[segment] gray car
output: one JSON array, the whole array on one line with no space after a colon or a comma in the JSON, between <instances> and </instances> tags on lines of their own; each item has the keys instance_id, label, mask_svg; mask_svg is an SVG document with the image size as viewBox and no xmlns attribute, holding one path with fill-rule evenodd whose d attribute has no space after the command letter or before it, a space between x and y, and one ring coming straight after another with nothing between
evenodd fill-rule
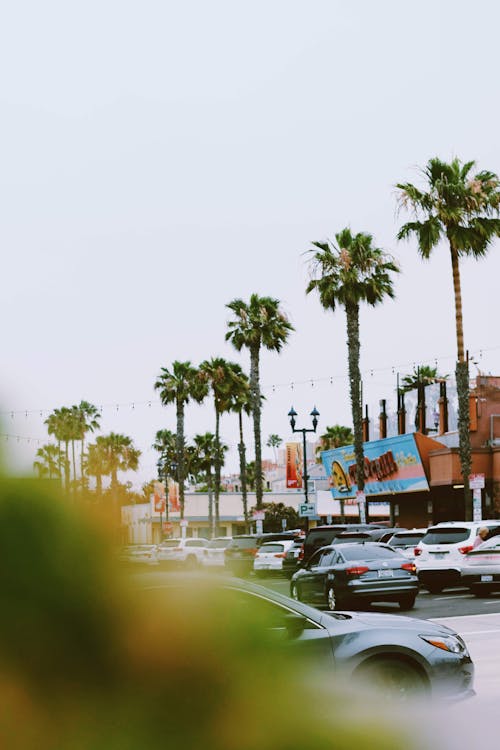
<instances>
[{"instance_id":1,"label":"gray car","mask_svg":"<svg viewBox=\"0 0 500 750\"><path fill-rule=\"evenodd\" d=\"M219 579L211 584L219 591L224 590L224 617L230 617L234 613L265 612L265 618L259 617L259 627L265 628L262 638L270 632L275 639L307 660L307 664L341 673L343 681L352 686L373 684L380 696L400 702L417 695L431 699L460 700L474 695L473 685L474 667L464 641L457 633L442 625L399 615L347 612L323 612L251 582L233 578ZM165 576L160 584L155 584L155 589L177 587L185 597L191 584L195 602L200 582L204 587L211 585L206 577L202 580L184 576ZM297 660L297 668L303 662Z\"/></svg>"}]
</instances>

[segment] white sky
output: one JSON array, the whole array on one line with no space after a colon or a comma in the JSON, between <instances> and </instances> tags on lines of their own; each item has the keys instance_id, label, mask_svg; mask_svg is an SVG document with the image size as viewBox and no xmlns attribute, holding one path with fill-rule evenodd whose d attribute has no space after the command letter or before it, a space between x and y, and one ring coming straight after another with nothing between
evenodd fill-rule
<instances>
[{"instance_id":1,"label":"white sky","mask_svg":"<svg viewBox=\"0 0 500 750\"><path fill-rule=\"evenodd\" d=\"M361 313L363 387L374 419L380 397L394 402L395 371L409 372L413 364L438 362L441 372L453 372L456 347L450 261L444 247L425 265L418 258L414 243L396 244L395 233L404 216L396 217L394 183L418 178L416 167L431 157L477 159L479 167L499 172L498 35L500 8L494 0L391 1L279 0L169 2L165 0L88 0L81 2L19 0L3 8L0 26L0 115L3 129L0 150L2 375L0 387L3 445L15 470L29 470L37 445L31 438L47 439L40 412L86 399L98 405L127 404L103 409L102 429L128 433L144 452L138 483L154 476L156 457L149 448L159 427L175 428L175 409L158 407L152 385L161 367L186 358L194 363L219 355L248 366L248 353L237 354L225 341L228 301L255 293L279 297L297 330L281 355L262 354L262 380L267 398L263 416L264 441L271 431L289 439L287 413L292 402L304 427L314 403L321 413L320 426L350 422L344 316L323 313L315 296L306 297L307 266L303 251L349 224L354 231L367 231L402 263L395 301ZM462 264L465 338L482 371L500 373L500 343L497 326L499 249L497 242L486 260ZM187 436L215 428L211 406L187 406ZM223 417L222 436L232 447L226 470L236 470L236 417Z\"/></svg>"}]
</instances>

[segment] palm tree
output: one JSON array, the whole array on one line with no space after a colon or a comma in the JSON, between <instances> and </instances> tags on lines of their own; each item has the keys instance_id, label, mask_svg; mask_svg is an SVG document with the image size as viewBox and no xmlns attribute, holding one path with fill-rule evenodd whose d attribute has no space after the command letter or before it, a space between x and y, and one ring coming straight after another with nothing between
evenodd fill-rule
<instances>
[{"instance_id":1,"label":"palm tree","mask_svg":"<svg viewBox=\"0 0 500 750\"><path fill-rule=\"evenodd\" d=\"M233 389L233 397L231 410L238 414L239 430L239 441L238 445L239 463L243 513L247 530L249 521L247 491L247 474L246 447L244 439L243 424L243 412L249 416L251 412L251 396L248 376L241 371L240 377L238 383Z\"/></svg>"},{"instance_id":2,"label":"palm tree","mask_svg":"<svg viewBox=\"0 0 500 750\"><path fill-rule=\"evenodd\" d=\"M49 443L38 449L36 453L37 460L35 460L33 466L37 471L40 478L48 477L50 479L56 478L60 479L62 475L61 467L64 463L64 454L58 446Z\"/></svg>"},{"instance_id":3,"label":"palm tree","mask_svg":"<svg viewBox=\"0 0 500 750\"><path fill-rule=\"evenodd\" d=\"M279 300L269 297L260 297L256 294L252 294L248 304L240 299L235 299L226 306L235 314L235 319L228 322L228 331L225 336L239 352L244 347L250 350L250 381L251 403L254 431L256 475L256 507L261 510L263 493L261 441L261 405L260 382L260 350L262 346L269 350L280 352L294 328L286 316L280 309Z\"/></svg>"},{"instance_id":4,"label":"palm tree","mask_svg":"<svg viewBox=\"0 0 500 750\"><path fill-rule=\"evenodd\" d=\"M111 432L107 435L98 437L100 449L101 446L105 457L104 463L111 477L111 493L116 506L118 493L118 471L127 471L131 470L136 471L138 468L141 451L135 448L131 438L124 435Z\"/></svg>"},{"instance_id":5,"label":"palm tree","mask_svg":"<svg viewBox=\"0 0 500 750\"><path fill-rule=\"evenodd\" d=\"M78 406L72 406L75 416L77 431L81 441L80 464L81 462L81 481L82 489L85 489L86 484L86 480L84 468L85 454L85 436L88 432L92 433L100 427L100 421L101 415L99 410L96 406L85 400L81 400Z\"/></svg>"},{"instance_id":6,"label":"palm tree","mask_svg":"<svg viewBox=\"0 0 500 750\"><path fill-rule=\"evenodd\" d=\"M214 473L214 499L215 521L215 535L219 534L219 503L221 470L223 454L220 445L220 420L222 413L230 411L234 405L235 392L240 386L239 380L243 377L243 371L239 365L218 357L202 362L200 366L200 371L212 393L215 410L215 450Z\"/></svg>"},{"instance_id":7,"label":"palm tree","mask_svg":"<svg viewBox=\"0 0 500 750\"><path fill-rule=\"evenodd\" d=\"M64 460L61 460L61 464L64 468L65 484L66 491L69 491L71 478L70 477L69 444L74 433L74 420L72 410L67 407L61 407L54 410L44 422L47 426L48 434L53 436L57 441L59 449L64 442L64 454Z\"/></svg>"},{"instance_id":8,"label":"palm tree","mask_svg":"<svg viewBox=\"0 0 500 750\"><path fill-rule=\"evenodd\" d=\"M359 491L364 491L364 464L362 422L359 323L359 309L362 301L374 307L386 297L394 297L393 284L390 273L399 271L394 259L373 245L373 237L366 233L353 234L348 227L335 235L336 243L326 242L313 242L313 259L311 265L311 279L307 287L307 294L314 290L318 292L322 306L334 312L339 305L345 309L347 324L348 364L351 403L354 431L354 445L356 460L356 471L357 487Z\"/></svg>"},{"instance_id":9,"label":"palm tree","mask_svg":"<svg viewBox=\"0 0 500 750\"><path fill-rule=\"evenodd\" d=\"M327 426L324 433L320 436L319 440L320 444L316 449L316 461L321 464L321 452L324 451L352 444L354 439L352 428L336 424L332 426Z\"/></svg>"},{"instance_id":10,"label":"palm tree","mask_svg":"<svg viewBox=\"0 0 500 750\"><path fill-rule=\"evenodd\" d=\"M420 365L413 368L413 372L403 377L401 382L400 393L406 393L416 389L417 393L417 407L415 415L415 427L417 431L422 430L426 435L428 431L425 426L426 406L425 387L432 384L445 382L448 376L443 376L438 373L437 367L433 367L428 365Z\"/></svg>"},{"instance_id":11,"label":"palm tree","mask_svg":"<svg viewBox=\"0 0 500 750\"><path fill-rule=\"evenodd\" d=\"M500 205L500 180L494 172L486 171L473 172L475 161L463 162L457 158L448 163L432 157L422 171L425 183L423 191L410 183L397 183L400 205L413 213L414 220L404 224L399 231L398 240L406 239L414 235L417 240L419 253L423 259L429 259L434 248L444 239L448 244L451 260L455 305L455 319L457 346L456 380L458 401L458 422L460 459L464 485L465 519L472 520L472 506L469 479L471 468L468 362L465 357L460 272L460 257L471 256L478 259L485 255L494 238L500 235L500 221L498 217Z\"/></svg>"},{"instance_id":12,"label":"palm tree","mask_svg":"<svg viewBox=\"0 0 500 750\"><path fill-rule=\"evenodd\" d=\"M283 441L279 435L275 434L270 434L266 443L266 447L272 447L273 451L275 463L276 465L278 463L277 454L277 449L282 445Z\"/></svg>"},{"instance_id":13,"label":"palm tree","mask_svg":"<svg viewBox=\"0 0 500 750\"><path fill-rule=\"evenodd\" d=\"M179 487L180 515L182 520L184 516L184 496L185 464L184 407L191 399L199 403L206 397L208 390L206 383L199 370L192 366L189 361L184 362L174 361L171 371L166 368L161 368L161 372L154 386L155 390L159 391L162 405L175 404L176 408L177 429L176 444L177 476Z\"/></svg>"},{"instance_id":14,"label":"palm tree","mask_svg":"<svg viewBox=\"0 0 500 750\"><path fill-rule=\"evenodd\" d=\"M95 442L88 445L86 454L85 465L85 470L87 475L96 477L96 494L98 499L102 499L102 477L110 475L110 468L108 458L108 447L104 436L98 436Z\"/></svg>"},{"instance_id":15,"label":"palm tree","mask_svg":"<svg viewBox=\"0 0 500 750\"><path fill-rule=\"evenodd\" d=\"M213 536L218 534L217 530L218 518L216 517L214 529L214 514L213 495L214 487L212 469L215 465L223 460L223 453L227 450L227 446L217 441L216 437L213 433L207 432L207 433L195 435L193 439L196 457L194 461L197 476L202 478L206 485L209 498L208 512L210 535Z\"/></svg>"}]
</instances>

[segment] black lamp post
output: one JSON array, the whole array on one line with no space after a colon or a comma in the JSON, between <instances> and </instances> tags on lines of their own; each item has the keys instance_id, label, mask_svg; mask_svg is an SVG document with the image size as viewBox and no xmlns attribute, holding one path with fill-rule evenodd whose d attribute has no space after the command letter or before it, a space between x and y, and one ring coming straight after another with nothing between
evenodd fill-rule
<instances>
[{"instance_id":1,"label":"black lamp post","mask_svg":"<svg viewBox=\"0 0 500 750\"><path fill-rule=\"evenodd\" d=\"M296 421L297 413L292 406L288 414L291 428L293 433L302 433L303 447L303 459L304 469L303 473L304 491L304 495L305 503L308 504L308 480L307 465L306 442L306 433L316 433L318 423L319 411L314 407L310 414L312 418L312 428L296 428ZM309 519L306 515L306 531L308 528Z\"/></svg>"}]
</instances>

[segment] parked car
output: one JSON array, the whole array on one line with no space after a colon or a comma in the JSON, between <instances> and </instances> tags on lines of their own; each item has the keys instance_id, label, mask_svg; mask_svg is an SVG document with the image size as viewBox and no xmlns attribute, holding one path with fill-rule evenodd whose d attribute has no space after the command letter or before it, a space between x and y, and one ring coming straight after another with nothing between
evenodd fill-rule
<instances>
[{"instance_id":1,"label":"parked car","mask_svg":"<svg viewBox=\"0 0 500 750\"><path fill-rule=\"evenodd\" d=\"M291 578L290 593L292 598L317 606L321 606L333 610L355 607L357 603L367 604L375 601L398 602L401 609L406 610L413 608L418 591L418 581L414 564L387 545L373 542L360 544L347 544L329 546L319 550L311 557L306 566L298 570Z\"/></svg>"},{"instance_id":2,"label":"parked car","mask_svg":"<svg viewBox=\"0 0 500 750\"><path fill-rule=\"evenodd\" d=\"M294 544L294 540L281 540L283 541L264 542L258 549L254 559L254 571L258 577L263 577L270 574L277 574L283 572L283 564L287 552Z\"/></svg>"},{"instance_id":3,"label":"parked car","mask_svg":"<svg viewBox=\"0 0 500 750\"><path fill-rule=\"evenodd\" d=\"M461 570L461 582L470 589L471 593L477 596L485 596L494 591L500 591L500 536L496 535L485 541L475 549L466 554L464 564Z\"/></svg>"},{"instance_id":4,"label":"parked car","mask_svg":"<svg viewBox=\"0 0 500 750\"><path fill-rule=\"evenodd\" d=\"M262 630L261 637L268 637L276 648L281 643L292 659L294 653L303 657L297 661L297 670L304 664L337 673L342 676L340 681L332 681L332 687L349 685L355 690L373 684L380 699L398 703L405 703L417 695L432 700L455 701L473 696L474 667L465 643L456 632L440 624L402 616L364 612L323 612L271 590L241 579L218 577L214 584L214 600L224 607L224 615L230 617L232 612L240 616L246 609L250 618L254 613ZM194 603L199 601L199 577L178 575L165 577L155 588L155 597L160 587L178 587L184 602L190 590ZM201 584L205 593L210 582L206 577ZM196 638L197 629L190 627L186 632ZM328 691L330 682L324 681L324 689Z\"/></svg>"},{"instance_id":5,"label":"parked car","mask_svg":"<svg viewBox=\"0 0 500 750\"><path fill-rule=\"evenodd\" d=\"M396 549L411 560L415 560L415 548L423 538L427 532L427 528L416 528L408 530L396 530L386 542L388 544L395 549Z\"/></svg>"},{"instance_id":6,"label":"parked car","mask_svg":"<svg viewBox=\"0 0 500 750\"><path fill-rule=\"evenodd\" d=\"M208 540L203 538L176 538L165 540L156 546L158 562L162 566L175 566L193 569L201 565L204 551L208 544Z\"/></svg>"},{"instance_id":7,"label":"parked car","mask_svg":"<svg viewBox=\"0 0 500 750\"><path fill-rule=\"evenodd\" d=\"M232 537L216 537L209 541L204 549L201 561L205 567L217 567L224 568L225 560L224 554L225 550L232 541Z\"/></svg>"},{"instance_id":8,"label":"parked car","mask_svg":"<svg viewBox=\"0 0 500 750\"><path fill-rule=\"evenodd\" d=\"M292 540L297 539L297 533L293 531L291 532L283 532L256 534L237 535L233 537L232 541L225 550L225 567L228 572L235 576L245 576L250 574L253 570L253 563L259 547L265 542L275 541Z\"/></svg>"},{"instance_id":9,"label":"parked car","mask_svg":"<svg viewBox=\"0 0 500 750\"><path fill-rule=\"evenodd\" d=\"M135 564L158 565L158 559L155 545L147 544L139 544L135 545L128 545L122 548L119 554L119 561L130 564Z\"/></svg>"},{"instance_id":10,"label":"parked car","mask_svg":"<svg viewBox=\"0 0 500 750\"><path fill-rule=\"evenodd\" d=\"M365 530L353 531L347 530L340 533L335 539L335 544L361 542L373 541L380 542L387 542L393 534L395 529L379 528L371 528Z\"/></svg>"},{"instance_id":11,"label":"parked car","mask_svg":"<svg viewBox=\"0 0 500 750\"><path fill-rule=\"evenodd\" d=\"M283 561L283 572L286 577L291 577L296 570L301 566L304 552L304 543L303 539L298 539L293 542L291 547L288 550Z\"/></svg>"},{"instance_id":12,"label":"parked car","mask_svg":"<svg viewBox=\"0 0 500 750\"><path fill-rule=\"evenodd\" d=\"M333 543L336 538L342 533L347 531L352 532L371 530L382 527L371 524L335 524L331 525L323 525L314 527L308 531L304 543L303 564L307 563L309 559L315 551L322 547Z\"/></svg>"},{"instance_id":13,"label":"parked car","mask_svg":"<svg viewBox=\"0 0 500 750\"><path fill-rule=\"evenodd\" d=\"M432 593L440 593L445 587L461 585L461 570L465 562L465 555L473 549L474 541L480 528L485 526L489 528L492 535L500 533L500 520L487 520L476 522L450 521L440 523L428 528L426 533L415 548L416 563L419 581Z\"/></svg>"}]
</instances>

